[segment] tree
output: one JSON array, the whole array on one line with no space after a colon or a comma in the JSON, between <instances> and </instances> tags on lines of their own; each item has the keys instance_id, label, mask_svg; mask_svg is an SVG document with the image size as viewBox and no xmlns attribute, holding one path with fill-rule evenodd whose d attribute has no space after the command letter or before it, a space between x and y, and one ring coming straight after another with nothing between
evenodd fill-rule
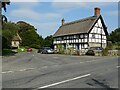
<instances>
[{"instance_id":1,"label":"tree","mask_svg":"<svg viewBox=\"0 0 120 90\"><path fill-rule=\"evenodd\" d=\"M44 40L44 46L47 47L52 47L53 49L53 36L51 35L49 36L47 36Z\"/></svg>"},{"instance_id":2,"label":"tree","mask_svg":"<svg viewBox=\"0 0 120 90\"><path fill-rule=\"evenodd\" d=\"M41 36L39 34L38 36L37 30L34 26L30 25L30 24L23 21L19 21L18 23L17 21L17 25L19 28L19 32L18 30L20 37L21 35L22 40L22 44L20 45L25 46L36 48L38 48L42 47L41 41L39 40L43 40Z\"/></svg>"},{"instance_id":3,"label":"tree","mask_svg":"<svg viewBox=\"0 0 120 90\"><path fill-rule=\"evenodd\" d=\"M113 31L111 33L109 37L113 44L114 43L120 43L120 28L118 28Z\"/></svg>"},{"instance_id":4,"label":"tree","mask_svg":"<svg viewBox=\"0 0 120 90\"><path fill-rule=\"evenodd\" d=\"M14 35L16 35L17 31L18 33L19 28L15 23L11 22L6 22L8 23L3 22L3 26L2 37L2 48L7 48L11 46L11 42Z\"/></svg>"}]
</instances>

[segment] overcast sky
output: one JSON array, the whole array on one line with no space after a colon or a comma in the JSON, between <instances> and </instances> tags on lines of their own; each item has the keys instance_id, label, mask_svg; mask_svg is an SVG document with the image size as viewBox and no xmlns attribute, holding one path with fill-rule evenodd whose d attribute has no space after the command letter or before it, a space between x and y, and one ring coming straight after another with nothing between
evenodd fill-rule
<instances>
[{"instance_id":1,"label":"overcast sky","mask_svg":"<svg viewBox=\"0 0 120 90\"><path fill-rule=\"evenodd\" d=\"M92 3L88 2L84 3L80 2L45 2L26 2L28 3L22 2L10 2L12 3L8 6L7 7L7 12L4 14L8 17L9 21L15 22L19 21L23 21L27 22L31 24L37 28L37 32L44 37L48 36L49 35L53 35L57 30L61 24L61 19L64 18L65 20L65 22L69 22L77 20L91 16L95 15L94 14L94 7L100 7L101 9L101 14L104 20L106 25L108 28L108 32L110 32L118 27L118 3L116 2L90 2Z\"/></svg>"}]
</instances>

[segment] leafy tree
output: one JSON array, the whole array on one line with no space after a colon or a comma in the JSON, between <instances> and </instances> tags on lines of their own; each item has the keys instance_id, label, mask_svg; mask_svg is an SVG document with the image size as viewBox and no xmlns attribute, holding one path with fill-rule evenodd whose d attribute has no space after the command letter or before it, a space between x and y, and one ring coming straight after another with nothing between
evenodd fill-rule
<instances>
[{"instance_id":1,"label":"leafy tree","mask_svg":"<svg viewBox=\"0 0 120 90\"><path fill-rule=\"evenodd\" d=\"M9 22L5 23L4 21L3 25L2 38L2 45L3 47L1 48L7 48L11 46L11 41L14 35L16 35L17 31L18 33L19 28L16 24L12 22Z\"/></svg>"},{"instance_id":2,"label":"leafy tree","mask_svg":"<svg viewBox=\"0 0 120 90\"><path fill-rule=\"evenodd\" d=\"M114 43L119 43L120 41L120 28L118 28L113 31L111 33L109 37L113 44Z\"/></svg>"},{"instance_id":3,"label":"leafy tree","mask_svg":"<svg viewBox=\"0 0 120 90\"><path fill-rule=\"evenodd\" d=\"M49 36L47 36L44 40L44 46L47 47L52 47L53 49L53 36L51 35Z\"/></svg>"},{"instance_id":4,"label":"leafy tree","mask_svg":"<svg viewBox=\"0 0 120 90\"><path fill-rule=\"evenodd\" d=\"M42 46L40 42L42 42L39 40L42 40L42 37L37 34L37 29L35 29L35 27L23 21L18 21L20 22L17 22L18 27L19 25L19 32L18 30L20 37L21 35L22 40L22 44L20 45L25 46L27 46L35 48L40 48Z\"/></svg>"}]
</instances>

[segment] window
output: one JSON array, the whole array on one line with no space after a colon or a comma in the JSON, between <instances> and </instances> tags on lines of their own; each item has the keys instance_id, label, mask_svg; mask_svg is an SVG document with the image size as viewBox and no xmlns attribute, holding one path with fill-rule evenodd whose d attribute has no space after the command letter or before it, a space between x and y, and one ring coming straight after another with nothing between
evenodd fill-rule
<instances>
[{"instance_id":1,"label":"window","mask_svg":"<svg viewBox=\"0 0 120 90\"><path fill-rule=\"evenodd\" d=\"M95 34L92 34L92 38L95 38Z\"/></svg>"},{"instance_id":2,"label":"window","mask_svg":"<svg viewBox=\"0 0 120 90\"><path fill-rule=\"evenodd\" d=\"M63 38L59 37L55 39L58 41L61 41L62 39Z\"/></svg>"},{"instance_id":3,"label":"window","mask_svg":"<svg viewBox=\"0 0 120 90\"><path fill-rule=\"evenodd\" d=\"M74 35L74 39L76 39L76 35Z\"/></svg>"},{"instance_id":4,"label":"window","mask_svg":"<svg viewBox=\"0 0 120 90\"><path fill-rule=\"evenodd\" d=\"M79 36L81 37L79 38L83 38L83 34Z\"/></svg>"},{"instance_id":5,"label":"window","mask_svg":"<svg viewBox=\"0 0 120 90\"><path fill-rule=\"evenodd\" d=\"M87 38L88 36L86 33L84 37Z\"/></svg>"},{"instance_id":6,"label":"window","mask_svg":"<svg viewBox=\"0 0 120 90\"><path fill-rule=\"evenodd\" d=\"M65 36L62 38L65 40L68 38Z\"/></svg>"},{"instance_id":7,"label":"window","mask_svg":"<svg viewBox=\"0 0 120 90\"><path fill-rule=\"evenodd\" d=\"M16 45L16 42L14 42L14 45Z\"/></svg>"},{"instance_id":8,"label":"window","mask_svg":"<svg viewBox=\"0 0 120 90\"><path fill-rule=\"evenodd\" d=\"M74 37L75 36L70 36L70 40L72 40Z\"/></svg>"}]
</instances>

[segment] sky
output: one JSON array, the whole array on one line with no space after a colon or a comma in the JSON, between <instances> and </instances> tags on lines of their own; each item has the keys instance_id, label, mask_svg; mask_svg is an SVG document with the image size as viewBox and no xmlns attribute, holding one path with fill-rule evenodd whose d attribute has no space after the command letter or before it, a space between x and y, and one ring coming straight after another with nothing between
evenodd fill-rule
<instances>
[{"instance_id":1,"label":"sky","mask_svg":"<svg viewBox=\"0 0 120 90\"><path fill-rule=\"evenodd\" d=\"M45 38L46 36L53 35L58 29L61 24L61 21L64 17L65 21L65 22L69 22L82 19L83 18L89 17L94 15L94 9L95 7L99 7L101 10L101 14L108 29L108 31L109 33L117 28L118 28L118 3L116 2L11 2L11 4L7 6L7 12L4 12L3 10L3 14L5 14L7 16L8 20L13 22L24 21L34 26L37 30L38 34Z\"/></svg>"}]
</instances>

